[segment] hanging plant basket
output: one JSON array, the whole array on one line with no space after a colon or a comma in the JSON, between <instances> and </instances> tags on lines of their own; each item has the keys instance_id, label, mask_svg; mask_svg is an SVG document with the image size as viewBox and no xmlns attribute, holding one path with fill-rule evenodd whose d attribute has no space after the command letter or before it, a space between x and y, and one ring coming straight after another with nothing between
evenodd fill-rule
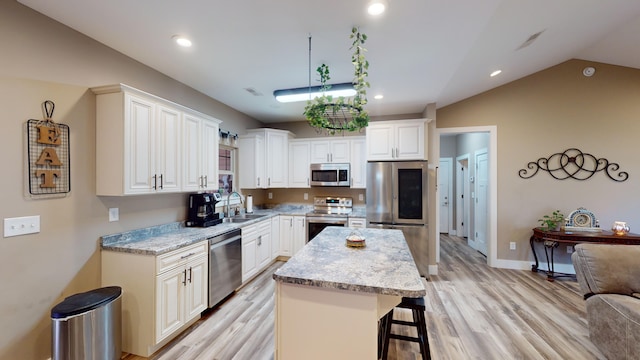
<instances>
[{"instance_id":1,"label":"hanging plant basket","mask_svg":"<svg viewBox=\"0 0 640 360\"><path fill-rule=\"evenodd\" d=\"M326 132L331 135L345 131L359 131L368 126L369 116L367 112L363 107L367 102L366 93L366 88L370 86L366 80L369 64L363 55L366 50L363 45L368 37L360 32L358 28L354 27L350 36L354 40L350 49L354 50L352 57L352 62L354 66L354 77L353 84L357 94L352 98L346 98L342 97L334 98L328 95L318 97L307 102L304 112L305 117L311 126L316 128L320 132ZM325 63L315 70L320 76L322 87L325 92L331 88L325 84L330 79L329 68Z\"/></svg>"}]
</instances>

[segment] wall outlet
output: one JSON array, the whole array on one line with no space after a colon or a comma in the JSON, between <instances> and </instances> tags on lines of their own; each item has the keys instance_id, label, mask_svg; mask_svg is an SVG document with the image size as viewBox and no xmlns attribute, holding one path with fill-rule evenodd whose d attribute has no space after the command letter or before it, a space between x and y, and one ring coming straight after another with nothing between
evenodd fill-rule
<instances>
[{"instance_id":1,"label":"wall outlet","mask_svg":"<svg viewBox=\"0 0 640 360\"><path fill-rule=\"evenodd\" d=\"M10 218L4 218L4 238L9 237L28 234L36 233L40 233L40 216L39 215L35 216L31 216Z\"/></svg>"},{"instance_id":2,"label":"wall outlet","mask_svg":"<svg viewBox=\"0 0 640 360\"><path fill-rule=\"evenodd\" d=\"M119 221L119 208L109 208L109 222L114 222Z\"/></svg>"},{"instance_id":3,"label":"wall outlet","mask_svg":"<svg viewBox=\"0 0 640 360\"><path fill-rule=\"evenodd\" d=\"M569 254L573 253L573 247L572 245L568 245L566 249L567 254Z\"/></svg>"},{"instance_id":4,"label":"wall outlet","mask_svg":"<svg viewBox=\"0 0 640 360\"><path fill-rule=\"evenodd\" d=\"M268 195L268 199L273 199L273 195L272 192L269 192Z\"/></svg>"},{"instance_id":5,"label":"wall outlet","mask_svg":"<svg viewBox=\"0 0 640 360\"><path fill-rule=\"evenodd\" d=\"M308 193L304 193L303 195L303 199L306 200L308 200Z\"/></svg>"},{"instance_id":6,"label":"wall outlet","mask_svg":"<svg viewBox=\"0 0 640 360\"><path fill-rule=\"evenodd\" d=\"M509 243L510 249L511 250L516 250L516 242L511 242Z\"/></svg>"},{"instance_id":7,"label":"wall outlet","mask_svg":"<svg viewBox=\"0 0 640 360\"><path fill-rule=\"evenodd\" d=\"M359 194L358 197L359 201L363 201L364 200L364 196L363 194Z\"/></svg>"}]
</instances>

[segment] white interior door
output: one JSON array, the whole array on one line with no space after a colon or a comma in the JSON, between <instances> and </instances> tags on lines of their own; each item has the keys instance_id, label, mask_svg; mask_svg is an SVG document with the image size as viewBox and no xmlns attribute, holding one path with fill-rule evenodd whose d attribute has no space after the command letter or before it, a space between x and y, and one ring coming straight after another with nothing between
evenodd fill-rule
<instances>
[{"instance_id":1,"label":"white interior door","mask_svg":"<svg viewBox=\"0 0 640 360\"><path fill-rule=\"evenodd\" d=\"M440 206L439 209L439 233L451 233L452 213L453 206L451 206L452 192L451 176L453 163L452 158L440 158L438 173L438 193Z\"/></svg>"},{"instance_id":2,"label":"white interior door","mask_svg":"<svg viewBox=\"0 0 640 360\"><path fill-rule=\"evenodd\" d=\"M475 199L474 219L475 231L475 238L476 250L487 256L487 232L488 208L487 204L489 179L488 174L488 158L487 149L476 151L475 155L476 173L475 190L476 194Z\"/></svg>"},{"instance_id":3,"label":"white interior door","mask_svg":"<svg viewBox=\"0 0 640 360\"><path fill-rule=\"evenodd\" d=\"M457 163L456 168L456 235L460 237L468 237L469 219L469 214L470 210L468 205L469 201L469 183L468 168L469 156L468 154L461 156L456 158Z\"/></svg>"}]
</instances>

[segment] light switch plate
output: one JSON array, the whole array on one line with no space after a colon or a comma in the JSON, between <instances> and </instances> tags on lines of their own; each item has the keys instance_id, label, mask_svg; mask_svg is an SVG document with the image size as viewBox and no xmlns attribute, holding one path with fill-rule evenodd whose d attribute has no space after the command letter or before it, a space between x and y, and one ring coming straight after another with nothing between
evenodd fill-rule
<instances>
[{"instance_id":1,"label":"light switch plate","mask_svg":"<svg viewBox=\"0 0 640 360\"><path fill-rule=\"evenodd\" d=\"M35 216L31 216L10 218L4 218L4 238L9 237L28 234L36 233L40 233L40 216L39 215Z\"/></svg>"},{"instance_id":2,"label":"light switch plate","mask_svg":"<svg viewBox=\"0 0 640 360\"><path fill-rule=\"evenodd\" d=\"M114 222L119 221L119 208L109 208L109 222Z\"/></svg>"}]
</instances>

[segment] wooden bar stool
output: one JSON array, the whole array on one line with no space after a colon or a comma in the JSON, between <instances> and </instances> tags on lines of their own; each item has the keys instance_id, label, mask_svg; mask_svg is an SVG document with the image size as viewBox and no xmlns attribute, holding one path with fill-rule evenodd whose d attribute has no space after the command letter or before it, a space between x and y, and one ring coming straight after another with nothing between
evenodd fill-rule
<instances>
[{"instance_id":1,"label":"wooden bar stool","mask_svg":"<svg viewBox=\"0 0 640 360\"><path fill-rule=\"evenodd\" d=\"M431 359L426 327L425 310L426 310L424 298L409 298L403 297L401 303L395 308L403 308L412 310L413 317L413 321L394 320L393 317L394 308L380 320L379 329L379 355L382 360L386 360L387 358L390 338L406 341L418 342L423 360ZM418 337L411 337L392 333L391 328L392 324L416 327Z\"/></svg>"}]
</instances>

